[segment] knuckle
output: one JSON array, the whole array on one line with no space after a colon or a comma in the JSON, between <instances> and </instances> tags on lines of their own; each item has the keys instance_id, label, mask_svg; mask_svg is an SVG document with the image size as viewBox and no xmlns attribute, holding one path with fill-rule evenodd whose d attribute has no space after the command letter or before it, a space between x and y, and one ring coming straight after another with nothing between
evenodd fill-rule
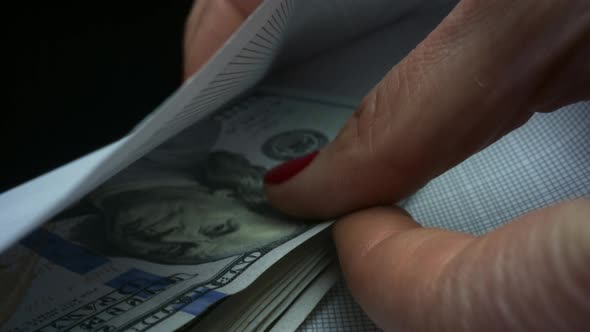
<instances>
[{"instance_id":1,"label":"knuckle","mask_svg":"<svg viewBox=\"0 0 590 332\"><path fill-rule=\"evenodd\" d=\"M387 141L387 136L392 124L396 121L396 114L400 111L401 101L407 99L411 92L407 85L402 82L400 70L398 69L390 72L385 79L378 84L363 100L352 116L354 137L358 144L365 150L372 154L383 152L378 148Z\"/></svg>"}]
</instances>

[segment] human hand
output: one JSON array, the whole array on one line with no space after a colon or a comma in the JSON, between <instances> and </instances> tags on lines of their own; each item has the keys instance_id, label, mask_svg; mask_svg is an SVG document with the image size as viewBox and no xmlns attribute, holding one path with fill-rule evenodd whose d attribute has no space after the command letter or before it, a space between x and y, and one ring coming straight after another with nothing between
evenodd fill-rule
<instances>
[{"instance_id":1,"label":"human hand","mask_svg":"<svg viewBox=\"0 0 590 332\"><path fill-rule=\"evenodd\" d=\"M194 3L186 23L184 41L184 78L186 79L196 72L199 68L207 62L211 57L263 0L199 0Z\"/></svg>"},{"instance_id":2,"label":"human hand","mask_svg":"<svg viewBox=\"0 0 590 332\"><path fill-rule=\"evenodd\" d=\"M344 274L353 295L372 319L385 330L431 331L584 330L590 322L590 210L590 199L580 199L533 212L481 238L442 230L421 228L410 216L399 208L374 206L390 205L418 189L430 180L524 123L536 112L548 112L569 103L590 98L590 2L549 0L525 1L499 0L493 1L463 0L441 24L370 92L334 141L319 153L281 166L267 174L267 194L276 206L293 215L323 219L344 216L334 225L334 236Z\"/></svg>"},{"instance_id":3,"label":"human hand","mask_svg":"<svg viewBox=\"0 0 590 332\"><path fill-rule=\"evenodd\" d=\"M589 97L589 44L584 42L590 31L589 5L583 1L488 1L464 0L442 24L400 64L394 68L368 96L334 142L320 153L304 171L290 179L273 175L269 175L268 194L275 204L294 215L327 219L354 211L336 223L334 233L345 276L353 294L370 316L385 329L430 330L545 330L584 329L590 309L590 271L585 265L590 255L590 232L587 223L590 212L590 200L582 199L533 212L502 228L481 238L435 229L422 229L401 209L390 207L369 207L394 202L419 188L431 179L525 122L535 112L550 111L562 105ZM208 60L260 1L200 0L194 8L187 23L185 42L185 77L189 76ZM291 173L309 163L311 157L286 170Z\"/></svg>"}]
</instances>

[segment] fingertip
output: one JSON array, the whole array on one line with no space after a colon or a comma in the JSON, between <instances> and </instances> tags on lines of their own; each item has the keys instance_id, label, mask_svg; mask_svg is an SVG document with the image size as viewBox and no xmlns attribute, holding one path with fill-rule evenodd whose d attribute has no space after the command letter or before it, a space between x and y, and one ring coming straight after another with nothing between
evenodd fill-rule
<instances>
[{"instance_id":1,"label":"fingertip","mask_svg":"<svg viewBox=\"0 0 590 332\"><path fill-rule=\"evenodd\" d=\"M281 184L296 176L299 173L305 169L315 158L318 155L319 151L315 151L302 157L290 160L275 167L270 170L266 173L264 177L264 181L265 185L270 186L280 185Z\"/></svg>"},{"instance_id":2,"label":"fingertip","mask_svg":"<svg viewBox=\"0 0 590 332\"><path fill-rule=\"evenodd\" d=\"M395 199L395 195L391 195L389 188L397 183L372 159L368 157L366 151L359 150L354 144L342 139L336 139L320 151L291 162L296 164L282 165L278 167L281 176L276 175L277 169L271 170L266 177L265 189L267 196L272 204L284 212L294 216L320 220L333 219L360 209L378 205L391 204Z\"/></svg>"},{"instance_id":3,"label":"fingertip","mask_svg":"<svg viewBox=\"0 0 590 332\"><path fill-rule=\"evenodd\" d=\"M347 189L335 184L330 178L338 170L338 166L333 167L329 153L316 151L309 154L282 164L268 171L264 177L264 186L267 197L273 206L286 213L295 217L318 220L327 220L339 216L346 207L339 198L339 192Z\"/></svg>"}]
</instances>

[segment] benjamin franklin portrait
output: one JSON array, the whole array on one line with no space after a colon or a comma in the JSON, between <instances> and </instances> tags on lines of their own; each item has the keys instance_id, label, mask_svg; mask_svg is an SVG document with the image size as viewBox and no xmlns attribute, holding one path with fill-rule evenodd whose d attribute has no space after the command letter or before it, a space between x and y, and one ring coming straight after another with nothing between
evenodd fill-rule
<instances>
[{"instance_id":1,"label":"benjamin franklin portrait","mask_svg":"<svg viewBox=\"0 0 590 332\"><path fill-rule=\"evenodd\" d=\"M207 154L206 160L189 175L168 175L163 177L129 181L123 184L108 186L91 196L91 200L99 215L98 219L104 240L109 246L108 255L128 256L163 264L198 264L221 259L259 248L275 247L305 230L305 225L278 213L268 205L263 192L263 176L266 169L252 164L240 154L224 151L216 151ZM80 225L79 230L84 230L88 239L90 227ZM90 236L96 239L96 233Z\"/></svg>"}]
</instances>

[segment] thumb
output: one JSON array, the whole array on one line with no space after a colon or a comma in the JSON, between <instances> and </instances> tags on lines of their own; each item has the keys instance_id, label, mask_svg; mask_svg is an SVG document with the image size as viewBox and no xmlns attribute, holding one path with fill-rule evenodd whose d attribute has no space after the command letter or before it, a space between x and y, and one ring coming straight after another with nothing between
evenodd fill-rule
<instances>
[{"instance_id":1,"label":"thumb","mask_svg":"<svg viewBox=\"0 0 590 332\"><path fill-rule=\"evenodd\" d=\"M523 215L513 222L479 238L434 228L422 228L399 208L373 208L354 213L335 223L333 233L344 276L352 294L371 319L387 331L583 331L588 327L590 308L590 271L587 264L590 257L590 229L588 225L590 210L590 200L586 198L559 204Z\"/></svg>"},{"instance_id":2,"label":"thumb","mask_svg":"<svg viewBox=\"0 0 590 332\"><path fill-rule=\"evenodd\" d=\"M487 1L463 0L437 28L401 62L368 94L333 142L320 152L283 165L268 173L265 179L267 195L275 206L293 215L317 218L329 218L365 207L395 202L418 189L430 180L530 119L533 111L548 111L565 103L588 96L588 75L580 74L579 69L590 71L586 60L590 53L590 44L583 43L590 26L590 1Z\"/></svg>"}]
</instances>

